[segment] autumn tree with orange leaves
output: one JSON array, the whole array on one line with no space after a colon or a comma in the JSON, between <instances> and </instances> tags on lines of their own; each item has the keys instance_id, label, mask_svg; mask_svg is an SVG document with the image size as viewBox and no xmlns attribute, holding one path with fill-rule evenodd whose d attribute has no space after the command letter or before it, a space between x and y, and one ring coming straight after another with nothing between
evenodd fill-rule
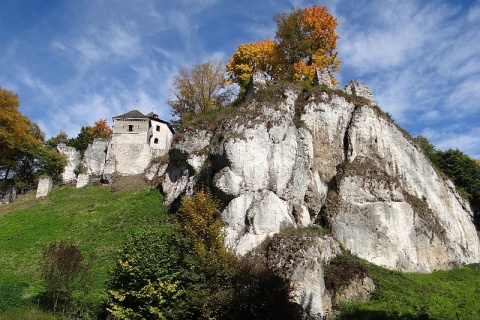
<instances>
[{"instance_id":1,"label":"autumn tree with orange leaves","mask_svg":"<svg viewBox=\"0 0 480 320\"><path fill-rule=\"evenodd\" d=\"M297 9L290 13L276 15L273 20L277 23L276 40L265 40L260 42L240 45L230 59L227 65L227 71L230 81L235 82L245 87L250 77L254 71L261 71L271 78L292 80L313 81L314 72L316 68L327 70L331 73L340 71L338 56L336 50L338 35L334 32L338 24L336 18L329 14L326 7L314 5L305 9ZM336 81L332 75L332 81Z\"/></svg>"},{"instance_id":2,"label":"autumn tree with orange leaves","mask_svg":"<svg viewBox=\"0 0 480 320\"><path fill-rule=\"evenodd\" d=\"M106 119L100 119L97 121L95 121L94 126L90 128L90 133L93 138L100 138L105 139L111 136L112 130L108 125Z\"/></svg>"}]
</instances>

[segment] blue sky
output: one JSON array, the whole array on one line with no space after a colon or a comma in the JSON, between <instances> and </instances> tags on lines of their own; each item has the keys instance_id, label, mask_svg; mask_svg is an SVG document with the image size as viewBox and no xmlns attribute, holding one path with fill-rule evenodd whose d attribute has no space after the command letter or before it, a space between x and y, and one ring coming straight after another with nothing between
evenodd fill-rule
<instances>
[{"instance_id":1,"label":"blue sky","mask_svg":"<svg viewBox=\"0 0 480 320\"><path fill-rule=\"evenodd\" d=\"M73 138L82 126L91 125L100 118L108 119L133 109L147 113L153 110L164 119L171 119L167 101L170 95L172 78L181 66L188 67L214 57L226 63L239 44L274 38L275 26L272 18L275 13L289 12L295 7L306 7L314 4L325 5L338 20L338 49L342 71L337 77L343 86L352 78L369 85L382 109L392 114L395 121L413 135L423 134L440 149L457 148L473 157L480 158L480 1L360 0L299 1L287 0L81 0L2 0L0 6L0 86L18 93L21 102L20 111L38 124L49 138L63 129Z\"/></svg>"}]
</instances>

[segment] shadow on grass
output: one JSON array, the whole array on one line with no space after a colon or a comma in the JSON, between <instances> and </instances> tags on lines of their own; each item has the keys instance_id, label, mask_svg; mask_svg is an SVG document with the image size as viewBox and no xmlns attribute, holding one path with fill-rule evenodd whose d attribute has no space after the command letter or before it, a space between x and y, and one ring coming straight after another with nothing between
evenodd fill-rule
<instances>
[{"instance_id":1,"label":"shadow on grass","mask_svg":"<svg viewBox=\"0 0 480 320\"><path fill-rule=\"evenodd\" d=\"M18 307L22 307L31 304L31 299L26 299L22 297L26 288L28 287L28 283L18 282L14 283L6 283L0 284L0 311L4 311L10 309Z\"/></svg>"},{"instance_id":2,"label":"shadow on grass","mask_svg":"<svg viewBox=\"0 0 480 320\"><path fill-rule=\"evenodd\" d=\"M394 313L394 314L382 311L357 310L358 311L345 312L340 315L337 319L344 320L376 320L380 319L385 320L426 320L431 319L428 314L408 315L401 315Z\"/></svg>"}]
</instances>

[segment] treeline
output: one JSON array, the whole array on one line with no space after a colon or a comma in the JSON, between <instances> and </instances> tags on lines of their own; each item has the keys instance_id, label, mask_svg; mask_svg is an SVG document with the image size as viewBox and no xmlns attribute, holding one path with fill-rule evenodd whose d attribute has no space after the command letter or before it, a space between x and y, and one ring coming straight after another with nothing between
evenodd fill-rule
<instances>
[{"instance_id":1,"label":"treeline","mask_svg":"<svg viewBox=\"0 0 480 320\"><path fill-rule=\"evenodd\" d=\"M419 135L413 140L421 147L425 154L431 161L435 167L448 176L453 181L461 195L466 198L469 202L474 214L474 223L478 231L480 228L480 164L479 160L473 159L459 150L449 149L445 151L439 150L433 145L429 141L425 136Z\"/></svg>"},{"instance_id":2,"label":"treeline","mask_svg":"<svg viewBox=\"0 0 480 320\"><path fill-rule=\"evenodd\" d=\"M69 138L65 132L61 131L58 135L47 140L40 127L25 116L19 110L19 100L17 94L0 87L0 192L13 186L19 194L35 188L41 175L48 175L57 183L61 181L61 175L66 164L66 159L56 149L57 145L61 143L74 147L81 152L85 151L88 146L96 138L108 138L112 131L104 119L97 120L93 126L83 126L76 138Z\"/></svg>"},{"instance_id":3,"label":"treeline","mask_svg":"<svg viewBox=\"0 0 480 320\"><path fill-rule=\"evenodd\" d=\"M68 138L68 135L64 131L60 131L58 135L53 137L46 141L46 144L50 147L55 149L58 144L62 143L68 146L74 147L78 151L83 154L83 152L87 149L88 145L92 143L96 138L103 139L108 139L112 133L112 129L108 125L106 119L101 119L96 121L93 126L85 126L81 127L80 131L75 138Z\"/></svg>"},{"instance_id":4,"label":"treeline","mask_svg":"<svg viewBox=\"0 0 480 320\"><path fill-rule=\"evenodd\" d=\"M13 92L0 88L0 191L9 186L14 186L18 192L22 193L31 189L35 188L39 176L44 174L50 176L58 182L66 162L63 156L56 152L57 151L46 143L44 134L36 123L32 122L19 111L19 102L18 95Z\"/></svg>"}]
</instances>

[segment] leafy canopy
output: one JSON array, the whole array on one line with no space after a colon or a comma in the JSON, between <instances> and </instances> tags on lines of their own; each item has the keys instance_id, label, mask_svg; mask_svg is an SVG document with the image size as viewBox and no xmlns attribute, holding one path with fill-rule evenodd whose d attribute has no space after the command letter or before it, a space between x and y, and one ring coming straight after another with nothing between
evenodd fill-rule
<instances>
[{"instance_id":1,"label":"leafy canopy","mask_svg":"<svg viewBox=\"0 0 480 320\"><path fill-rule=\"evenodd\" d=\"M340 71L340 62L337 57L336 49L338 36L335 32L338 23L336 19L328 13L326 7L314 5L305 9L297 9L290 13L276 15L273 20L277 23L276 41L270 40L240 45L229 60L227 67L227 72L229 76L229 80L245 87L254 71L261 71L271 78L275 78L291 80L313 81L315 69L327 69L330 73ZM332 81L336 82L333 76Z\"/></svg>"},{"instance_id":2,"label":"leafy canopy","mask_svg":"<svg viewBox=\"0 0 480 320\"><path fill-rule=\"evenodd\" d=\"M477 230L480 229L480 165L478 160L471 158L457 149L457 150L450 149L445 151L438 150L430 143L426 137L419 135L413 140L421 147L425 154L432 162L435 166L451 178L462 195L469 200L471 206L474 213L474 223L476 226Z\"/></svg>"},{"instance_id":3,"label":"leafy canopy","mask_svg":"<svg viewBox=\"0 0 480 320\"><path fill-rule=\"evenodd\" d=\"M229 90L226 90L225 70L221 62L216 60L209 60L203 63L194 65L192 68L181 68L178 75L174 76L172 93L174 98L168 101L168 103L172 109L172 116L180 118L181 124L189 120L198 115L204 114L221 106L228 102L231 94ZM177 122L176 127L179 127Z\"/></svg>"},{"instance_id":4,"label":"leafy canopy","mask_svg":"<svg viewBox=\"0 0 480 320\"><path fill-rule=\"evenodd\" d=\"M66 160L59 154L45 145L44 135L39 126L28 119L19 112L19 102L17 94L7 90L0 88L0 182L3 184L14 184L19 192L27 191L35 187L39 175L44 174L50 175L54 180L58 180Z\"/></svg>"}]
</instances>

